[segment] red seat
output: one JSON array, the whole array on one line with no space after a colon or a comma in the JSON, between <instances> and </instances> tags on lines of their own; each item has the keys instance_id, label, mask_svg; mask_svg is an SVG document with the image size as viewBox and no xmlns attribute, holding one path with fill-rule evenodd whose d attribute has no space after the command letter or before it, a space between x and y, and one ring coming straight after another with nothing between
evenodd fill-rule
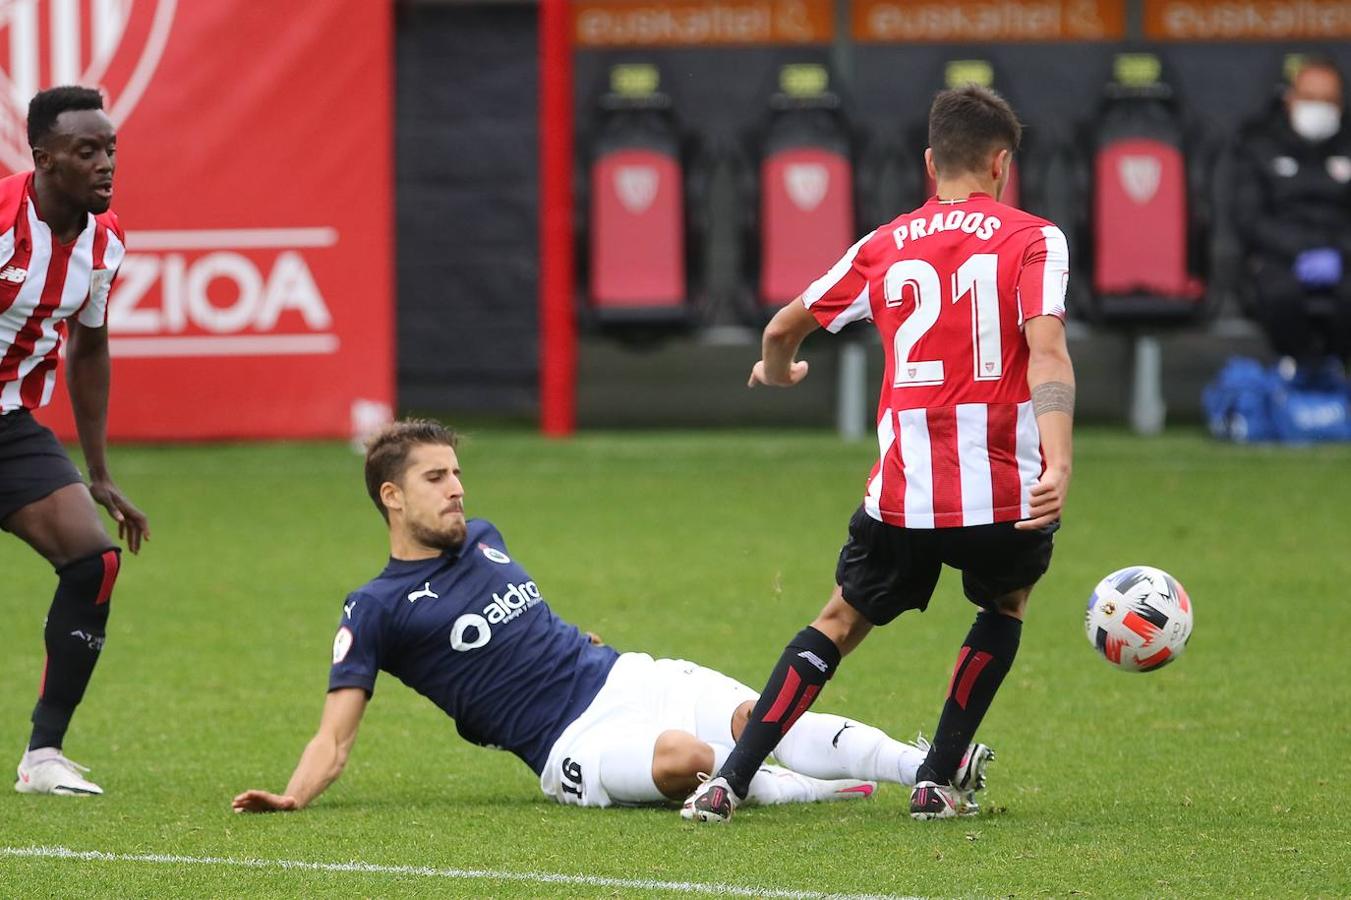
<instances>
[{"instance_id":1,"label":"red seat","mask_svg":"<svg viewBox=\"0 0 1351 900\"><path fill-rule=\"evenodd\" d=\"M684 197L681 169L677 160L666 153L645 149L618 149L599 156L591 171L589 296L593 307L602 315L682 313L686 302Z\"/></svg>"},{"instance_id":2,"label":"red seat","mask_svg":"<svg viewBox=\"0 0 1351 900\"><path fill-rule=\"evenodd\" d=\"M852 166L847 156L825 149L799 146L773 152L763 160L761 172L761 262L759 296L762 306L778 307L796 297L835 263L841 253L856 240L853 204Z\"/></svg>"},{"instance_id":3,"label":"red seat","mask_svg":"<svg viewBox=\"0 0 1351 900\"><path fill-rule=\"evenodd\" d=\"M1125 138L1101 144L1094 160L1094 204L1092 220L1094 251L1093 284L1100 297L1142 295L1186 305L1196 303L1204 294L1204 285L1188 271L1188 190L1182 151L1172 144L1145 138Z\"/></svg>"}]
</instances>

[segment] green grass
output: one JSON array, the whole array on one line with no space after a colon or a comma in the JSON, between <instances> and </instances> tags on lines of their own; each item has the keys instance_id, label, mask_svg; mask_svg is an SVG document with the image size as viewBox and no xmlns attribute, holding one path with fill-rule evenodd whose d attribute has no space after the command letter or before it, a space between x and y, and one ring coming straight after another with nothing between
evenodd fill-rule
<instances>
[{"instance_id":1,"label":"green grass","mask_svg":"<svg viewBox=\"0 0 1351 900\"><path fill-rule=\"evenodd\" d=\"M91 802L0 793L0 847L59 846L81 851L345 862L708 882L772 889L924 895L1246 896L1351 894L1351 816L1346 812L1351 554L1351 449L1272 450L1219 447L1187 433L1149 441L1093 430L1080 436L1070 510L1051 572L1036 591L1018 662L981 733L1000 750L979 820L917 824L904 816L905 791L892 787L868 803L748 810L728 828L686 827L672 811L562 809L541 796L531 773L511 756L465 745L438 711L390 678L383 679L345 777L311 809L291 816L235 817L228 799L244 787L281 788L317 720L343 595L383 565L384 528L362 491L358 459L339 444L115 449L119 481L152 517L153 542L122 569L104 658L66 745L109 793ZM557 612L622 648L696 659L758 687L789 638L826 599L848 516L859 500L872 449L811 433L590 435L558 444L513 431L473 433L461 450L471 512L494 520ZM346 895L641 896L653 890L138 862L0 858L0 896ZM973 612L949 573L927 615L910 614L873 636L842 668L816 708L866 719L903 738L933 727L953 656ZM1196 605L1196 633L1183 660L1153 675L1123 675L1098 658L1082 635L1083 601L1103 573L1139 561L1169 569L1186 584ZM41 622L54 579L44 563L10 536L0 536L0 620L9 623L0 668L0 730L17 761L41 661Z\"/></svg>"}]
</instances>

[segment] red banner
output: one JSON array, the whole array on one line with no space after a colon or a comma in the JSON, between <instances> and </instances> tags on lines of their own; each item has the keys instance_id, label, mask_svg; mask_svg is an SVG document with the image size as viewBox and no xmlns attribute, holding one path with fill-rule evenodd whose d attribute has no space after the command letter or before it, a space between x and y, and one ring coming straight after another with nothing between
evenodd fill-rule
<instances>
[{"instance_id":1,"label":"red banner","mask_svg":"<svg viewBox=\"0 0 1351 900\"><path fill-rule=\"evenodd\" d=\"M77 83L100 87L120 134L113 206L128 234L128 251L108 303L113 375L109 431L118 440L345 436L388 418L393 400L393 327L391 112L391 8L378 0L290 0L280 6L255 0L32 0L8 6L0 22L0 63L12 89L0 96L0 169L9 172L32 168L23 129L28 96L52 84ZM62 389L40 416L66 438L75 434L67 398Z\"/></svg>"}]
</instances>

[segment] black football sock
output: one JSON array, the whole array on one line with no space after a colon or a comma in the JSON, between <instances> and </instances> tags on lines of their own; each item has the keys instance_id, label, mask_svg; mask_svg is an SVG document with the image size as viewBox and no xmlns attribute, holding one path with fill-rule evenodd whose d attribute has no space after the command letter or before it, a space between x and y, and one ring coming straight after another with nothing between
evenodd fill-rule
<instances>
[{"instance_id":1,"label":"black football sock","mask_svg":"<svg viewBox=\"0 0 1351 900\"><path fill-rule=\"evenodd\" d=\"M739 739L718 774L727 779L733 791L742 799L746 796L751 779L791 726L810 706L823 686L833 674L840 661L840 652L834 643L822 633L809 626L798 633L787 646L759 698Z\"/></svg>"},{"instance_id":2,"label":"black football sock","mask_svg":"<svg viewBox=\"0 0 1351 900\"><path fill-rule=\"evenodd\" d=\"M120 550L110 550L71 562L57 571L59 582L48 615L44 634L47 656L39 697L32 715L33 729L28 748L61 747L72 716L83 696L104 643L112 590L120 565Z\"/></svg>"},{"instance_id":3,"label":"black football sock","mask_svg":"<svg viewBox=\"0 0 1351 900\"><path fill-rule=\"evenodd\" d=\"M959 653L934 739L925 761L918 770L917 780L949 785L971 741L1017 654L1022 626L1021 620L987 610L978 614Z\"/></svg>"}]
</instances>

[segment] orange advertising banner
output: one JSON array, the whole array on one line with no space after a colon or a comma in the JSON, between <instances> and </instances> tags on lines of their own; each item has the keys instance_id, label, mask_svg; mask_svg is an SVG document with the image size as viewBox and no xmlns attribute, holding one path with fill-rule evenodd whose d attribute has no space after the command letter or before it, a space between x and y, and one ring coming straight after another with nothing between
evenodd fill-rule
<instances>
[{"instance_id":1,"label":"orange advertising banner","mask_svg":"<svg viewBox=\"0 0 1351 900\"><path fill-rule=\"evenodd\" d=\"M835 38L835 0L576 0L572 3L575 43L578 48L593 48L828 43Z\"/></svg>"},{"instance_id":2,"label":"orange advertising banner","mask_svg":"<svg viewBox=\"0 0 1351 900\"><path fill-rule=\"evenodd\" d=\"M854 39L860 42L888 42L911 43L1012 41L1085 41L1122 39L1125 33L1125 4L1117 0L853 0L852 31Z\"/></svg>"},{"instance_id":3,"label":"orange advertising banner","mask_svg":"<svg viewBox=\"0 0 1351 900\"><path fill-rule=\"evenodd\" d=\"M1351 38L1351 0L1145 0L1145 31L1148 38L1159 40L1343 40Z\"/></svg>"}]
</instances>

